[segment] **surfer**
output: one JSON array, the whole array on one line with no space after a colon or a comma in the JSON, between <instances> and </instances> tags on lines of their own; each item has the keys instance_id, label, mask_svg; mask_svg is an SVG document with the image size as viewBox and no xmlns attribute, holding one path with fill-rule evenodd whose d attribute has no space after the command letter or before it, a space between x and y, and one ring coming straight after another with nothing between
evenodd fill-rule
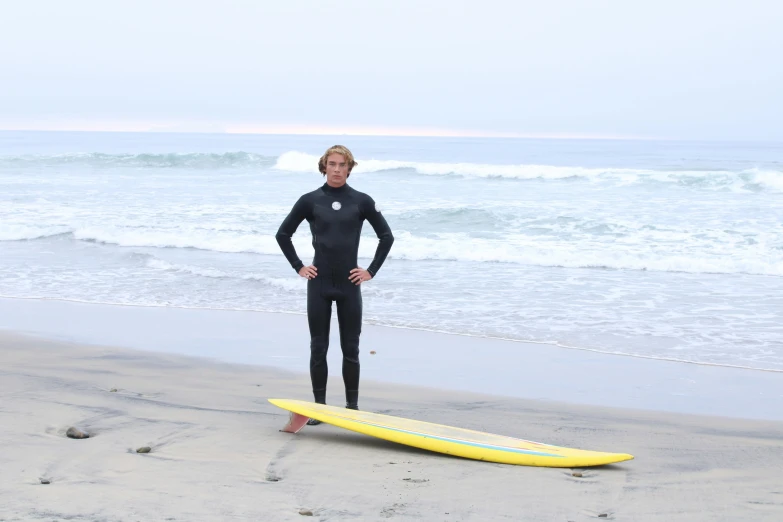
<instances>
[{"instance_id":1,"label":"surfer","mask_svg":"<svg viewBox=\"0 0 783 522\"><path fill-rule=\"evenodd\" d=\"M310 373L315 403L325 404L328 371L326 358L328 349L332 303L336 302L341 347L343 356L342 368L347 408L358 409L359 377L359 343L362 319L362 298L360 285L374 278L391 249L394 239L389 226L372 198L348 185L347 180L356 163L351 152L344 146L334 145L319 158L318 167L326 182L319 188L300 197L280 226L275 238L287 260L299 275L307 279L307 312L310 335ZM357 259L361 230L365 219L371 224L379 240L373 260L366 269L359 267ZM291 239L301 222L306 219L309 223L314 251L314 258L311 265L305 266L297 254ZM312 424L319 423L311 419Z\"/></svg>"}]
</instances>

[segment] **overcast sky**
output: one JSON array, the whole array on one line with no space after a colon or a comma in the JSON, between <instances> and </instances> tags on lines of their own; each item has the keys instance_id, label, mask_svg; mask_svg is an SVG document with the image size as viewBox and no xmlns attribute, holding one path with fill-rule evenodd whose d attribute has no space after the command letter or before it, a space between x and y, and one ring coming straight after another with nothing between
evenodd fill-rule
<instances>
[{"instance_id":1,"label":"overcast sky","mask_svg":"<svg viewBox=\"0 0 783 522\"><path fill-rule=\"evenodd\" d=\"M698 139L783 140L783 1L641 1L348 0L92 1L4 1L0 16L0 129L140 129L315 132L367 132L493 135L603 136Z\"/></svg>"}]
</instances>

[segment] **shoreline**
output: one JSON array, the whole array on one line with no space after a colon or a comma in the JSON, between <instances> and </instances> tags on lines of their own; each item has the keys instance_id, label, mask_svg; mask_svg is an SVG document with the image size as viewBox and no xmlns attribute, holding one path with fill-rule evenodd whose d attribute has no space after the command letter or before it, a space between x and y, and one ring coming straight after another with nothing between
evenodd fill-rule
<instances>
[{"instance_id":1,"label":"shoreline","mask_svg":"<svg viewBox=\"0 0 783 522\"><path fill-rule=\"evenodd\" d=\"M14 449L3 457L1 520L299 520L311 513L314 520L567 520L582 522L594 519L652 521L736 520L777 521L783 511L783 495L778 478L783 459L783 422L722 418L516 398L364 380L359 407L365 410L582 449L625 451L635 456L633 461L595 468L569 469L503 465L451 457L391 443L326 425L307 427L296 435L279 432L289 415L266 400L273 397L309 399L309 377L304 373L265 366L217 361L201 357L109 346L49 340L0 331L0 392L4 398L0 412L0 437ZM338 404L343 390L340 375L332 375L329 384L329 403ZM92 435L86 440L73 440L64 435L71 425ZM136 452L145 445L150 453Z\"/></svg>"},{"instance_id":2,"label":"shoreline","mask_svg":"<svg viewBox=\"0 0 783 522\"><path fill-rule=\"evenodd\" d=\"M783 398L783 374L731 367L700 365L558 348L548 345L365 324L362 335L362 380L526 399L654 411L752 419L783 420L779 405ZM188 355L224 362L266 366L307 374L309 337L305 315L183 308L100 305L58 300L0 299L0 330L14 331L39 337L85 344L115 346L161 353ZM339 338L336 326L332 331L328 360L332 376L339 374L340 361Z\"/></svg>"},{"instance_id":3,"label":"shoreline","mask_svg":"<svg viewBox=\"0 0 783 522\"><path fill-rule=\"evenodd\" d=\"M688 360L669 357L645 355L566 345L559 342L538 341L497 336L474 334L462 332L453 332L432 328L405 326L379 323L368 320L364 320L363 324L368 326L433 333L451 336L493 340L524 344L542 345L560 349L590 352L604 355L652 360L676 363L764 372L783 373L783 369L754 367L742 365ZM36 297L24 297L0 295L0 300L53 301L99 306L162 309L171 309L202 311L229 312L241 312L306 316L305 312L243 308L217 308L175 305L158 305L100 302L66 298Z\"/></svg>"}]
</instances>

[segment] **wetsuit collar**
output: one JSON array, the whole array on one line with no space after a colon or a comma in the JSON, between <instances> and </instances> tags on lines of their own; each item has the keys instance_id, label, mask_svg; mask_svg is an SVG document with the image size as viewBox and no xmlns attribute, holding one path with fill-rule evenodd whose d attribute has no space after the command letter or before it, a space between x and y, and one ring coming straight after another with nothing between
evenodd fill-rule
<instances>
[{"instance_id":1,"label":"wetsuit collar","mask_svg":"<svg viewBox=\"0 0 783 522\"><path fill-rule=\"evenodd\" d=\"M348 188L348 184L346 183L340 187L335 188L329 185L327 184L329 183L324 183L322 187L325 193L338 194L345 192Z\"/></svg>"}]
</instances>

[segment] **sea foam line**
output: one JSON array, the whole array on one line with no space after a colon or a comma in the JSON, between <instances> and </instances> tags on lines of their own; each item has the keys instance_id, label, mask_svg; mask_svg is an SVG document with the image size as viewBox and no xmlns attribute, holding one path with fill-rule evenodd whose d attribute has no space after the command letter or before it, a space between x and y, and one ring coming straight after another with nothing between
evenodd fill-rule
<instances>
[{"instance_id":1,"label":"sea foam line","mask_svg":"<svg viewBox=\"0 0 783 522\"><path fill-rule=\"evenodd\" d=\"M783 277L783 251L765 249L755 246L739 250L734 244L717 243L699 246L699 252L686 252L683 248L659 252L647 252L631 245L622 249L610 244L590 242L590 238L564 241L518 235L494 239L466 238L460 235L443 234L438 238L425 238L399 230L394 248L388 258L403 261L427 261L491 263L576 269L601 269L706 274L740 274ZM40 231L34 231L32 240L61 236L81 241L135 248L170 248L189 249L236 254L280 255L280 249L273 235L265 234L205 231L189 235L180 230L129 229L121 227L86 227L67 232L54 229L52 236L41 236ZM294 245L302 258L312 256L311 237L305 232L294 236ZM377 244L375 238L363 237L359 252L360 259L372 259ZM21 240L18 235L11 234L11 240Z\"/></svg>"}]
</instances>

